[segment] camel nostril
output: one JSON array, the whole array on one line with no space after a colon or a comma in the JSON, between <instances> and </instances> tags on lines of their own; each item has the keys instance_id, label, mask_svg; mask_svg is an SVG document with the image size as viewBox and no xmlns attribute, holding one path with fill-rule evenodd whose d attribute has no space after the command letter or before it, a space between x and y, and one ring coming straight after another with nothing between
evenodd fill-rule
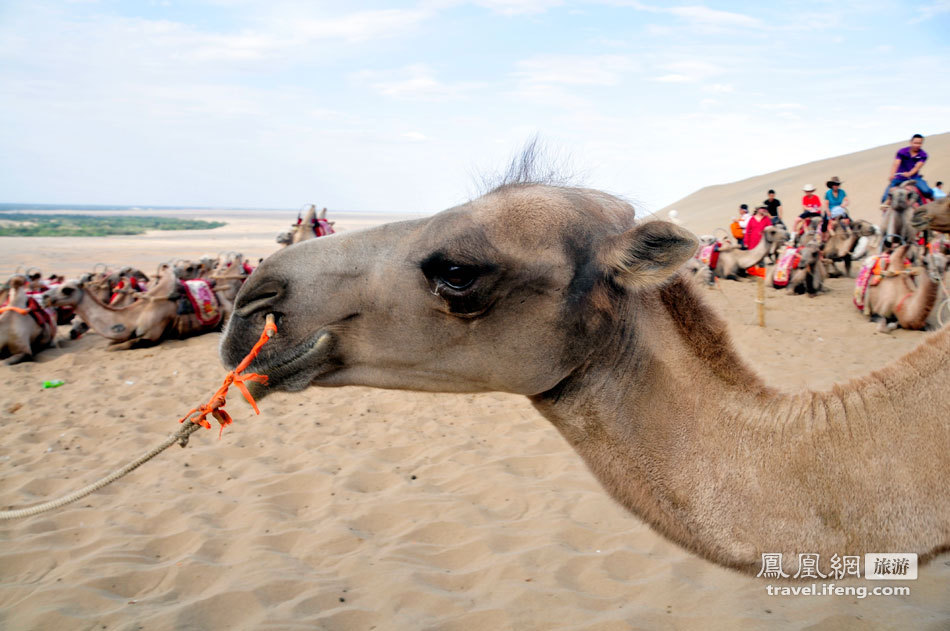
<instances>
[{"instance_id":1,"label":"camel nostril","mask_svg":"<svg viewBox=\"0 0 950 631\"><path fill-rule=\"evenodd\" d=\"M243 291L238 297L235 313L242 318L246 318L262 310L272 310L272 307L280 302L283 298L285 294L285 288L282 283L272 281L263 283L251 289L253 290L245 295Z\"/></svg>"}]
</instances>

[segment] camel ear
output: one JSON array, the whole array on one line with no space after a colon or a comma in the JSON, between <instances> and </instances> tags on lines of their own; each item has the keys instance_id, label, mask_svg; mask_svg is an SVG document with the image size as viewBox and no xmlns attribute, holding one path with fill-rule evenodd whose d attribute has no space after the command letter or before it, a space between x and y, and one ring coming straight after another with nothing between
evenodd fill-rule
<instances>
[{"instance_id":1,"label":"camel ear","mask_svg":"<svg viewBox=\"0 0 950 631\"><path fill-rule=\"evenodd\" d=\"M679 269L697 250L698 242L695 236L687 230L667 221L648 221L608 240L600 258L606 269L608 275L614 277L618 284L631 289L640 289L652 286L663 282Z\"/></svg>"}]
</instances>

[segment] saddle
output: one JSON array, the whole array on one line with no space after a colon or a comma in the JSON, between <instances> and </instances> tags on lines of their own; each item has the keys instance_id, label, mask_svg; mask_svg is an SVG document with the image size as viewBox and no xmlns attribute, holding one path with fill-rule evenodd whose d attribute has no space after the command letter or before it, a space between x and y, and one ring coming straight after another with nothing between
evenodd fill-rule
<instances>
[{"instance_id":1,"label":"saddle","mask_svg":"<svg viewBox=\"0 0 950 631\"><path fill-rule=\"evenodd\" d=\"M178 281L178 299L176 311L178 315L194 314L202 325L213 326L220 322L222 315L219 302L212 288L211 283L203 279Z\"/></svg>"},{"instance_id":2,"label":"saddle","mask_svg":"<svg viewBox=\"0 0 950 631\"><path fill-rule=\"evenodd\" d=\"M706 246L701 249L697 257L712 270L714 271L717 265L721 247L721 243L717 242Z\"/></svg>"},{"instance_id":3,"label":"saddle","mask_svg":"<svg viewBox=\"0 0 950 631\"><path fill-rule=\"evenodd\" d=\"M789 246L785 251L780 258L775 268L772 281L773 287L778 288L782 288L786 287L790 281L792 271L798 267L801 259L801 252L802 248Z\"/></svg>"}]
</instances>

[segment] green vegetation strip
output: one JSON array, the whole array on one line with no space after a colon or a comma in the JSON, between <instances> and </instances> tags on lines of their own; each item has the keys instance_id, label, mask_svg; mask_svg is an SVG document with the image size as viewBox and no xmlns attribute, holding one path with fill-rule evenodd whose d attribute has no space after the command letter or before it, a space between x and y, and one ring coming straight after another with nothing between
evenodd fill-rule
<instances>
[{"instance_id":1,"label":"green vegetation strip","mask_svg":"<svg viewBox=\"0 0 950 631\"><path fill-rule=\"evenodd\" d=\"M203 230L216 228L226 225L225 222L143 216L97 216L52 214L0 213L0 236L96 236L141 234L149 230Z\"/></svg>"}]
</instances>

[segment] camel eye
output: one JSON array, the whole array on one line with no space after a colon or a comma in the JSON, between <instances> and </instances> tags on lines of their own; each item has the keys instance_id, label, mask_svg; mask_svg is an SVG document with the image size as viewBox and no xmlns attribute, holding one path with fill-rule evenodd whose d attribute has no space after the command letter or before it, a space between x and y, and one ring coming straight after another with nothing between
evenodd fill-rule
<instances>
[{"instance_id":1,"label":"camel eye","mask_svg":"<svg viewBox=\"0 0 950 631\"><path fill-rule=\"evenodd\" d=\"M457 265L450 265L434 278L443 283L451 289L457 291L461 291L466 289L473 285L479 274L479 270L475 268Z\"/></svg>"},{"instance_id":2,"label":"camel eye","mask_svg":"<svg viewBox=\"0 0 950 631\"><path fill-rule=\"evenodd\" d=\"M72 287L65 287L61 289L61 293L65 296L70 296L73 292L74 291Z\"/></svg>"}]
</instances>

